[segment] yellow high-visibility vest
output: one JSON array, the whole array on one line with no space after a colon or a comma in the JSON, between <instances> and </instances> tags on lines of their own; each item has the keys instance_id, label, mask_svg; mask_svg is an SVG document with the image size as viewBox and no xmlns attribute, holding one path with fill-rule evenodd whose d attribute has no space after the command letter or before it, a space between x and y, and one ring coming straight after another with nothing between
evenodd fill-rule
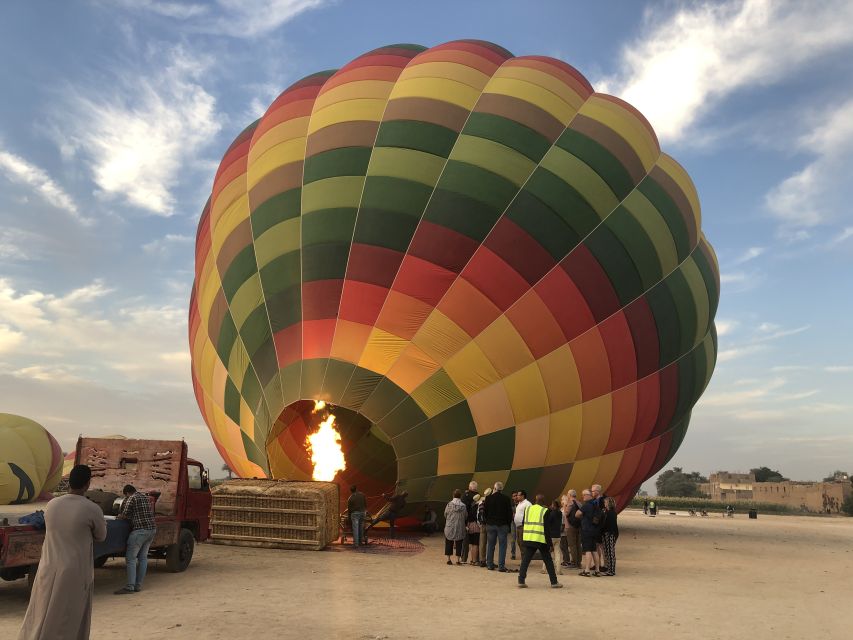
<instances>
[{"instance_id":1,"label":"yellow high-visibility vest","mask_svg":"<svg viewBox=\"0 0 853 640\"><path fill-rule=\"evenodd\" d=\"M545 544L546 542L544 520L547 510L544 506L534 504L527 507L524 513L524 520L522 538L522 542L533 542Z\"/></svg>"}]
</instances>

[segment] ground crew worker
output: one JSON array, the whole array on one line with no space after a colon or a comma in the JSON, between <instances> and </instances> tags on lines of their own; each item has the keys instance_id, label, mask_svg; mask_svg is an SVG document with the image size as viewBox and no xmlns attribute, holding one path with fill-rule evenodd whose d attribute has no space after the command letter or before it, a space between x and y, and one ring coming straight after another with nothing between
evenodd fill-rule
<instances>
[{"instance_id":1,"label":"ground crew worker","mask_svg":"<svg viewBox=\"0 0 853 640\"><path fill-rule=\"evenodd\" d=\"M527 588L525 581L528 567L536 552L539 552L549 576L552 588L560 588L564 586L558 582L553 561L550 550L552 543L545 525L545 517L548 510L546 504L544 495L538 494L535 499L535 504L528 506L524 512L522 531L522 556L518 579L518 587Z\"/></svg>"}]
</instances>

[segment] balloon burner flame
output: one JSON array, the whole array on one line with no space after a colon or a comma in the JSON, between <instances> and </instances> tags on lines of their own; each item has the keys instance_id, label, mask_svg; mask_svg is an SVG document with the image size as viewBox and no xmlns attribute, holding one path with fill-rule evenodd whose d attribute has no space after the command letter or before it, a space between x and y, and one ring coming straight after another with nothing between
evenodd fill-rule
<instances>
[{"instance_id":1,"label":"balloon burner flame","mask_svg":"<svg viewBox=\"0 0 853 640\"><path fill-rule=\"evenodd\" d=\"M306 445L311 457L313 468L312 479L319 481L333 481L336 474L346 468L345 458L341 446L341 435L335 427L335 415L329 411L328 415L321 423L318 430L314 433L308 435ZM315 413L327 407L323 401L316 401L313 413Z\"/></svg>"}]
</instances>

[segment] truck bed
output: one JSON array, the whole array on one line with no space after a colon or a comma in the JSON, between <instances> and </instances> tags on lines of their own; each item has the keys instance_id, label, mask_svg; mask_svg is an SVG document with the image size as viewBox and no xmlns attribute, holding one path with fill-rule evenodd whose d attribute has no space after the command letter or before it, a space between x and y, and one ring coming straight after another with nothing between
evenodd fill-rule
<instances>
[{"instance_id":1,"label":"truck bed","mask_svg":"<svg viewBox=\"0 0 853 640\"><path fill-rule=\"evenodd\" d=\"M18 505L0 505L0 524L5 517L10 525L17 525L19 518L30 514L40 510L44 511L47 505L47 501L35 502Z\"/></svg>"}]
</instances>

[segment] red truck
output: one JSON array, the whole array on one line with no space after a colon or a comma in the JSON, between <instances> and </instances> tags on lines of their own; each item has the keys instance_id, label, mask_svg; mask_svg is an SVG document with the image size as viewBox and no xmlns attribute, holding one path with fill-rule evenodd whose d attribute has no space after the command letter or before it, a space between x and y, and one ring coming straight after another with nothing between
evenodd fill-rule
<instances>
[{"instance_id":1,"label":"red truck","mask_svg":"<svg viewBox=\"0 0 853 640\"><path fill-rule=\"evenodd\" d=\"M209 538L211 497L207 472L201 463L187 457L187 444L182 441L87 438L80 437L76 449L76 463L89 465L93 474L87 497L99 503L107 517L117 514L118 502L125 484L131 484L154 499L157 532L148 557L165 559L167 568L173 572L184 571L191 561L196 541L201 542ZM0 505L0 578L13 581L27 576L32 584L41 554L45 531L16 522L21 515L45 508L44 504L27 504L8 509ZM110 557L123 556L126 535L117 524L108 522L108 539L103 543L95 543L95 567L101 567Z\"/></svg>"}]
</instances>

